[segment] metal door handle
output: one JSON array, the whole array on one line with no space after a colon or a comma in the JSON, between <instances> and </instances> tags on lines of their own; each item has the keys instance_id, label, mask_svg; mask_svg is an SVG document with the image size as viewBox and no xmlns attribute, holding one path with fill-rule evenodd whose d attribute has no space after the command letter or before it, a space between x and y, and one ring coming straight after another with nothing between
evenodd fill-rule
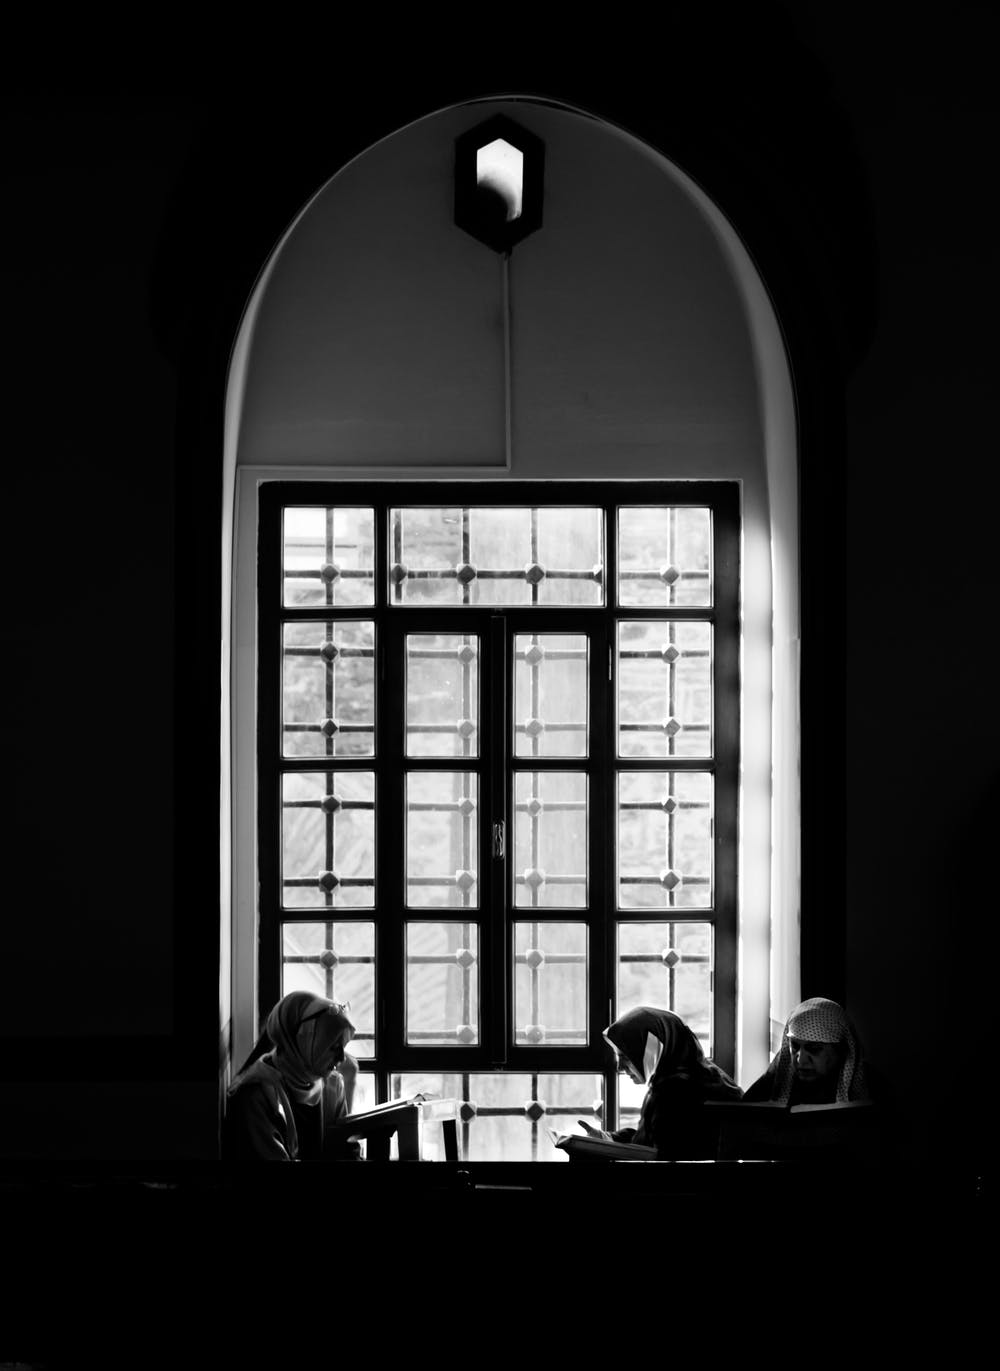
<instances>
[{"instance_id":1,"label":"metal door handle","mask_svg":"<svg viewBox=\"0 0 1000 1371\"><path fill-rule=\"evenodd\" d=\"M493 854L494 858L503 858L505 854L505 826L503 821L493 822L492 829L492 838Z\"/></svg>"}]
</instances>

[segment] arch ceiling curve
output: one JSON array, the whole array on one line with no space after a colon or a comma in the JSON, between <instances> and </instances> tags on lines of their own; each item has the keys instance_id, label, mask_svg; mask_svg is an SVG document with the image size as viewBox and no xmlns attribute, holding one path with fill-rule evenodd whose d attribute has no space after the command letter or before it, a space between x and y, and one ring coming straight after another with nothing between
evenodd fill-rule
<instances>
[{"instance_id":1,"label":"arch ceiling curve","mask_svg":"<svg viewBox=\"0 0 1000 1371\"><path fill-rule=\"evenodd\" d=\"M768 1023L782 1020L798 994L798 587L796 425L790 368L769 294L737 233L704 191L653 147L591 115L545 99L511 96L450 106L404 126L346 164L314 194L284 234L262 271L241 322L230 367L225 438L224 669L254 661L255 481L288 478L728 479L741 483L743 524L739 1058L744 1080L767 1064ZM541 228L515 246L508 263L453 222L455 139L494 115L505 115L545 142L544 218ZM253 832L240 797L253 795L253 685L237 668L224 720L223 899L235 910L252 906L252 863L238 834ZM253 1016L241 999L252 936L236 928L233 982L237 1047ZM237 838L227 849L230 816Z\"/></svg>"}]
</instances>

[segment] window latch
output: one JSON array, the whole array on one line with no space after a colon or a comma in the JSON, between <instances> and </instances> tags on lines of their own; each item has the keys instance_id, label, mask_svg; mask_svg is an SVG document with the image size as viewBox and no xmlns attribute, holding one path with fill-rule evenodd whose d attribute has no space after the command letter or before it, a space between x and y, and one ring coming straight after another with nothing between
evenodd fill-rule
<instances>
[{"instance_id":1,"label":"window latch","mask_svg":"<svg viewBox=\"0 0 1000 1371\"><path fill-rule=\"evenodd\" d=\"M499 859L504 857L505 853L505 826L503 821L498 821L493 823L492 828L492 847L493 857Z\"/></svg>"}]
</instances>

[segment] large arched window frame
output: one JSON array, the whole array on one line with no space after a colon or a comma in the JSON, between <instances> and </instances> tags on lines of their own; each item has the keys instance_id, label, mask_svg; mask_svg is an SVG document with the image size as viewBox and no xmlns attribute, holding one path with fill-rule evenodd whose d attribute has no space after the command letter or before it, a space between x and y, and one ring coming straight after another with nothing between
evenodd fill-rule
<instances>
[{"instance_id":1,"label":"large arched window frame","mask_svg":"<svg viewBox=\"0 0 1000 1371\"><path fill-rule=\"evenodd\" d=\"M794 1001L798 988L798 573L795 420L791 381L780 329L763 284L736 232L706 195L673 165L627 135L617 137L661 164L663 174L679 185L711 226L740 296L753 348L765 473L728 470L720 474L740 482L742 498L741 701L742 728L739 788L739 922L736 987L736 1070L744 1083L766 1064L770 1032ZM474 481L524 479L516 450L500 470L374 465L295 466L247 461L240 439L246 423L249 363L261 306L283 245L278 246L254 291L234 348L227 401L224 508L223 592L222 879L223 950L220 993L224 1023L232 1024L231 1053L238 1063L250 1046L258 1020L256 955L257 873L255 746L257 635L256 570L260 487L273 480L346 481L468 478ZM692 476L698 474L655 463L625 474L636 479ZM462 111L469 126L483 114L475 105ZM550 479L567 473L557 468L530 472ZM623 472L606 470L588 475L611 477Z\"/></svg>"}]
</instances>

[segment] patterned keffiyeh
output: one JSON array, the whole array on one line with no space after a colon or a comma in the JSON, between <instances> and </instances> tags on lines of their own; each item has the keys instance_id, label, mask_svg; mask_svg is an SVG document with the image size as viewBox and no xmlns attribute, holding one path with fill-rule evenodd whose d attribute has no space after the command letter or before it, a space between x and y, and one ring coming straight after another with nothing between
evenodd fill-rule
<instances>
[{"instance_id":1,"label":"patterned keffiyeh","mask_svg":"<svg viewBox=\"0 0 1000 1371\"><path fill-rule=\"evenodd\" d=\"M791 1096L795 1078L789 1039L821 1043L846 1043L846 1049L836 1085L835 1100L840 1103L868 1099L868 1093L861 1044L846 1012L837 1002L816 996L803 1002L790 1015L785 1026L780 1047L766 1074L770 1079L770 1099L787 1104Z\"/></svg>"}]
</instances>

